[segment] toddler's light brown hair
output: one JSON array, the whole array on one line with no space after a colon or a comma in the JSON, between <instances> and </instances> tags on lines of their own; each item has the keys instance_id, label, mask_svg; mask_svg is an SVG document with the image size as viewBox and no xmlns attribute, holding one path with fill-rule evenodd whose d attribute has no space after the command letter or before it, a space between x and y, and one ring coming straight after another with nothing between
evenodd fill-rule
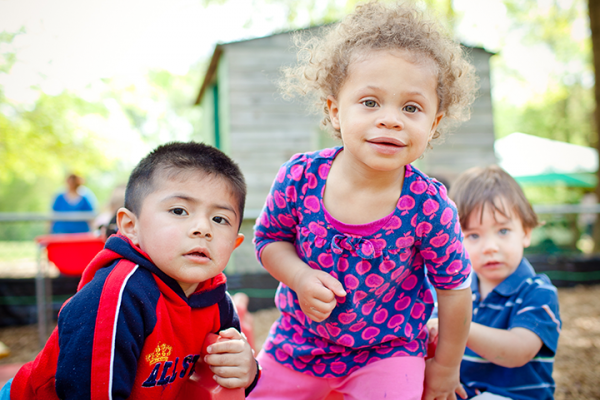
<instances>
[{"instance_id":1,"label":"toddler's light brown hair","mask_svg":"<svg viewBox=\"0 0 600 400\"><path fill-rule=\"evenodd\" d=\"M531 230L539 225L538 218L520 186L515 179L501 168L495 165L486 167L474 167L460 174L450 188L449 196L456 204L462 229L468 229L468 221L473 212L479 211L483 219L484 206L489 206L495 212L499 213L507 218L511 218L514 213L519 217L525 230Z\"/></svg>"},{"instance_id":2,"label":"toddler's light brown hair","mask_svg":"<svg viewBox=\"0 0 600 400\"><path fill-rule=\"evenodd\" d=\"M336 98L347 76L349 66L356 57L368 57L369 51L407 51L416 63L433 64L437 79L438 111L446 113L441 125L447 126L449 121L464 121L470 117L470 106L474 99L477 81L474 68L466 59L462 47L447 35L440 24L425 17L414 4L408 2L386 4L374 1L357 6L355 11L340 22L324 29L325 35L304 38L300 35L295 38L299 49L297 66L283 69L285 77L280 84L284 94L292 97L297 94L313 97L317 106L323 113L322 124L330 129L335 137L340 138L340 133L332 127L327 106L327 97L331 95ZM439 126L434 138L441 136Z\"/></svg>"}]
</instances>

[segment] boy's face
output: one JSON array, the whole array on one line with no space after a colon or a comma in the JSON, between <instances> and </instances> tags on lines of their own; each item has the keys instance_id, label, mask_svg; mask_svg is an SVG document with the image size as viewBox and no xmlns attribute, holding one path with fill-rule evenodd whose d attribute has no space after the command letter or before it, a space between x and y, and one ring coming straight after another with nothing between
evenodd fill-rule
<instances>
[{"instance_id":1,"label":"boy's face","mask_svg":"<svg viewBox=\"0 0 600 400\"><path fill-rule=\"evenodd\" d=\"M474 271L477 273L480 283L491 289L497 286L514 272L522 260L524 248L529 247L531 236L531 230L524 230L520 218L513 212L509 218L494 210L489 204L484 204L483 209L483 214L481 219L481 208L474 209L468 219L468 226L463 229L464 237L464 245L470 257Z\"/></svg>"},{"instance_id":2,"label":"boy's face","mask_svg":"<svg viewBox=\"0 0 600 400\"><path fill-rule=\"evenodd\" d=\"M153 180L154 191L143 200L140 216L136 216L124 208L119 211L119 230L148 254L156 266L179 283L188 297L193 292L199 283L208 280L223 271L233 250L242 243L244 236L238 233L239 219L237 202L227 182L219 177L209 176L199 171L184 171L168 178L163 174L157 174Z\"/></svg>"},{"instance_id":3,"label":"boy's face","mask_svg":"<svg viewBox=\"0 0 600 400\"><path fill-rule=\"evenodd\" d=\"M433 66L426 62L414 62L409 53L396 51L371 51L351 63L348 69L348 74L337 96L329 96L327 102L332 126L340 131L344 147L344 156L371 170L382 171L395 171L416 160L422 155L435 132L443 114L438 112L437 79Z\"/></svg>"}]
</instances>

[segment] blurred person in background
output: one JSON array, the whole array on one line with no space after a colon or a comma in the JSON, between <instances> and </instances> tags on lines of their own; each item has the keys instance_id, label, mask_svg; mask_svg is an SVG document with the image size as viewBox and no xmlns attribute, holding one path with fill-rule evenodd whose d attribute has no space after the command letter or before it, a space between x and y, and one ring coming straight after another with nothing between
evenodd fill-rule
<instances>
[{"instance_id":1,"label":"blurred person in background","mask_svg":"<svg viewBox=\"0 0 600 400\"><path fill-rule=\"evenodd\" d=\"M83 186L84 180L81 176L71 173L66 180L66 190L58 194L53 201L52 210L55 212L93 212L96 204L96 198L92 191ZM53 222L51 229L51 233L77 233L90 231L90 225L88 221L70 221L58 220Z\"/></svg>"}]
</instances>

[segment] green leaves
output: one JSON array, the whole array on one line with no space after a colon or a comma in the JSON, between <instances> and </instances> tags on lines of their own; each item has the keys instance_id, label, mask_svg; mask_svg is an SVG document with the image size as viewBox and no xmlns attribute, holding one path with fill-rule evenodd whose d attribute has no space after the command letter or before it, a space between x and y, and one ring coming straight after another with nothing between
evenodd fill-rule
<instances>
[{"instance_id":1,"label":"green leaves","mask_svg":"<svg viewBox=\"0 0 600 400\"><path fill-rule=\"evenodd\" d=\"M20 179L31 182L38 177L62 180L66 172L72 170L85 174L93 170L110 168L111 161L96 147L97 135L82 123L82 117L94 113L104 114L106 110L99 106L88 103L69 93L63 93L55 97L41 94L32 110L26 110L13 105L7 105L14 111L10 117L0 113L0 183L15 179Z\"/></svg>"}]
</instances>

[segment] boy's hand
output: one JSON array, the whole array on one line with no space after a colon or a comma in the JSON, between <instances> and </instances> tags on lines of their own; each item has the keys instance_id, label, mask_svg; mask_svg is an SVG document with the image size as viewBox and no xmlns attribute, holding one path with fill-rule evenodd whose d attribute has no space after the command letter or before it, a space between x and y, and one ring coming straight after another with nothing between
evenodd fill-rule
<instances>
[{"instance_id":1,"label":"boy's hand","mask_svg":"<svg viewBox=\"0 0 600 400\"><path fill-rule=\"evenodd\" d=\"M317 323L327 319L337 304L336 296L342 297L346 296L346 292L340 282L328 273L310 268L305 268L296 275L292 288L297 294L300 306L305 315Z\"/></svg>"},{"instance_id":2,"label":"boy's hand","mask_svg":"<svg viewBox=\"0 0 600 400\"><path fill-rule=\"evenodd\" d=\"M252 349L245 337L234 328L229 328L218 333L220 337L218 342L208 346L207 351L208 354L204 360L209 366L212 372L215 374L214 379L220 385L226 388L247 388L253 381L257 372L257 366Z\"/></svg>"},{"instance_id":3,"label":"boy's hand","mask_svg":"<svg viewBox=\"0 0 600 400\"><path fill-rule=\"evenodd\" d=\"M428 329L429 333L429 343L433 343L437 342L439 330L439 320L436 318L430 318L427 323L426 325Z\"/></svg>"},{"instance_id":4,"label":"boy's hand","mask_svg":"<svg viewBox=\"0 0 600 400\"><path fill-rule=\"evenodd\" d=\"M467 395L459 380L459 367L447 367L440 364L433 358L426 361L425 386L422 399L425 400L456 400L457 398L456 393L463 399L467 399Z\"/></svg>"}]
</instances>

